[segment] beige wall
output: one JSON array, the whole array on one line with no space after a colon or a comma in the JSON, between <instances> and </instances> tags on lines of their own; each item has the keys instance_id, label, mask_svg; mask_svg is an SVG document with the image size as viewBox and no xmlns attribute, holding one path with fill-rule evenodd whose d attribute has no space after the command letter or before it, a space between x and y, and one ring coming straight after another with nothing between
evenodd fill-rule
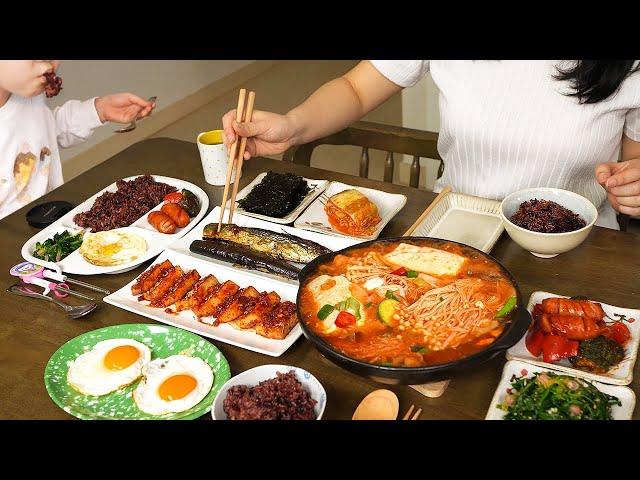
<instances>
[{"instance_id":1,"label":"beige wall","mask_svg":"<svg viewBox=\"0 0 640 480\"><path fill-rule=\"evenodd\" d=\"M249 60L215 61L147 61L93 60L70 60L62 62L59 73L63 78L63 91L49 102L52 107L59 105L70 99L84 99L111 93L129 91L143 97L158 96L157 112L212 83L234 72L253 61ZM96 130L88 141L74 147L60 150L63 164L72 157L89 149L113 135L114 125L107 125Z\"/></svg>"}]
</instances>

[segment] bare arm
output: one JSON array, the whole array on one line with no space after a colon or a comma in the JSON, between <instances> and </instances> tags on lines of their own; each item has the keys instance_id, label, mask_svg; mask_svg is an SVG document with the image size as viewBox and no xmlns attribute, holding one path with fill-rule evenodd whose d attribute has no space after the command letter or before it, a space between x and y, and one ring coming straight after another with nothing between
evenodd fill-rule
<instances>
[{"instance_id":1,"label":"bare arm","mask_svg":"<svg viewBox=\"0 0 640 480\"><path fill-rule=\"evenodd\" d=\"M255 110L251 122L237 123L236 118L236 109L232 110L223 116L224 142L227 147L236 140L236 134L247 138L247 148L245 159L258 155L265 155L282 153L292 145L306 143L338 131L356 121L402 89L382 75L369 61L363 61L343 76L327 83L314 92L307 100L284 115Z\"/></svg>"},{"instance_id":2,"label":"bare arm","mask_svg":"<svg viewBox=\"0 0 640 480\"><path fill-rule=\"evenodd\" d=\"M293 124L295 144L306 143L341 130L362 117L402 89L382 75L369 61L363 61L343 76L327 83L314 92L307 100L287 113Z\"/></svg>"}]
</instances>

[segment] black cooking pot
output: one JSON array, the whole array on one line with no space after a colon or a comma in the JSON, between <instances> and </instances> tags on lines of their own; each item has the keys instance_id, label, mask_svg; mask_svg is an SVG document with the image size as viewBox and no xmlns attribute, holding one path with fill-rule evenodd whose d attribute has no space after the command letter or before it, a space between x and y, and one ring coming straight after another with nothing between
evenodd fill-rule
<instances>
[{"instance_id":1,"label":"black cooking pot","mask_svg":"<svg viewBox=\"0 0 640 480\"><path fill-rule=\"evenodd\" d=\"M303 268L299 275L300 286L297 298L297 312L301 327L305 336L321 354L336 364L354 373L384 384L418 384L450 378L456 374L485 362L516 344L525 333L531 321L531 316L524 306L518 285L511 273L495 259L482 251L461 243L427 237L397 237L365 242L334 252L317 257ZM419 245L425 241L429 241L429 246L452 244L462 247L468 255L480 255L496 265L512 283L516 291L518 307L509 314L507 326L499 338L485 349L464 358L447 363L420 367L391 367L372 364L351 358L336 350L326 341L307 326L300 311L302 287L319 266L331 262L335 256L376 244L401 242Z\"/></svg>"}]
</instances>

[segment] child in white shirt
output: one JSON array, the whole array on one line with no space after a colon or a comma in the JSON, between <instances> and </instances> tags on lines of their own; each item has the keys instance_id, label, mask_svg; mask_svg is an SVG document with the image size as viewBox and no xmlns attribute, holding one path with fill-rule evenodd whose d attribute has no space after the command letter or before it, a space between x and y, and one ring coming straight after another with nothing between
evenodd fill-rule
<instances>
[{"instance_id":1,"label":"child in white shirt","mask_svg":"<svg viewBox=\"0 0 640 480\"><path fill-rule=\"evenodd\" d=\"M61 185L63 181L58 145L64 148L72 146L89 138L95 128L109 122L128 123L135 118L143 118L150 115L155 105L129 93L122 93L93 98L85 101L71 100L52 111L45 103L45 73L56 71L60 62L49 60L0 60L0 219Z\"/></svg>"}]
</instances>

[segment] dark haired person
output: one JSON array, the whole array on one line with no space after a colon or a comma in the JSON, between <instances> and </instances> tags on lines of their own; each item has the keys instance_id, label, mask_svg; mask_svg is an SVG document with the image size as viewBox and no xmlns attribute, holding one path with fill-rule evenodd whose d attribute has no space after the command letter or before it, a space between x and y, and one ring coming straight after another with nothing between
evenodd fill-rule
<instances>
[{"instance_id":1,"label":"dark haired person","mask_svg":"<svg viewBox=\"0 0 640 480\"><path fill-rule=\"evenodd\" d=\"M599 210L598 225L619 229L614 210L635 216L640 214L640 75L637 61L399 61L362 61L343 76L322 86L303 103L284 115L255 110L252 123L239 124L235 119L235 109L223 116L226 144L233 142L236 134L249 137L246 156L282 153L292 145L306 143L343 129L375 108L401 89L414 85L429 71L439 89L440 123L438 150L444 161L444 175L436 182L436 192L448 183L456 191L488 198L500 199L514 191L530 187L547 186L570 190L589 198Z\"/></svg>"}]
</instances>

